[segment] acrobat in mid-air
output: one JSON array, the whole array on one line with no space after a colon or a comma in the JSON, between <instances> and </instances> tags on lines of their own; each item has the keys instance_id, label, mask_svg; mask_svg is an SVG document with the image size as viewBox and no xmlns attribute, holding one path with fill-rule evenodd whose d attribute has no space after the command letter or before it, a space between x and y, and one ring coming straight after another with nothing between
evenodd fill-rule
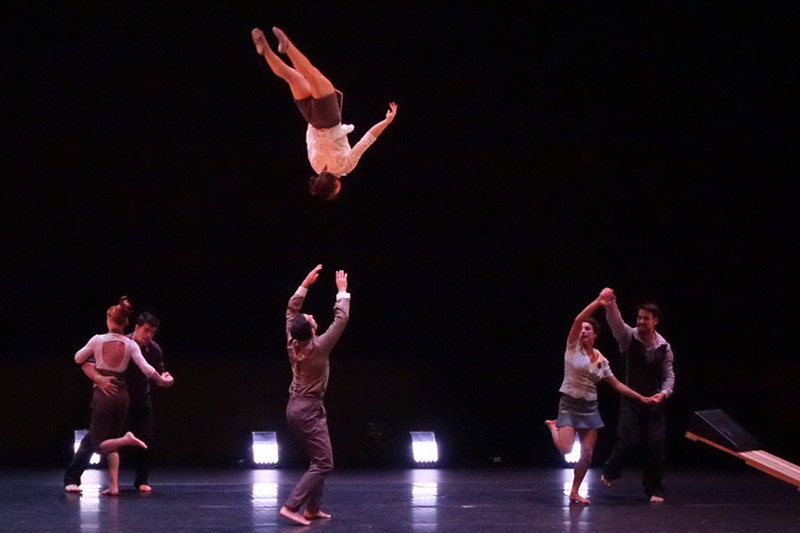
<instances>
[{"instance_id":1,"label":"acrobat in mid-air","mask_svg":"<svg viewBox=\"0 0 800 533\"><path fill-rule=\"evenodd\" d=\"M306 141L309 161L316 174L309 179L310 192L326 200L330 200L338 195L341 187L340 178L353 170L364 152L394 119L398 108L394 102L390 103L384 119L377 123L351 148L346 136L355 129L353 125L342 124L342 92L334 88L333 84L307 59L279 28L274 27L273 32L279 41L278 52L288 55L292 67L284 62L270 47L262 31L256 27L251 33L257 52L265 58L272 72L288 83L296 104L307 123Z\"/></svg>"}]
</instances>

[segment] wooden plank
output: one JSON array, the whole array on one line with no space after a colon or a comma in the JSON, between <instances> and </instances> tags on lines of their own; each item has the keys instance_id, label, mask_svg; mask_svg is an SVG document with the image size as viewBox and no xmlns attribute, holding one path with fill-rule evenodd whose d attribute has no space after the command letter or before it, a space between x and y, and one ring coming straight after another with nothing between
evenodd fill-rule
<instances>
[{"instance_id":1,"label":"wooden plank","mask_svg":"<svg viewBox=\"0 0 800 533\"><path fill-rule=\"evenodd\" d=\"M782 458L776 456L768 452L759 449L756 453L760 456L766 457L771 460L777 463L783 467L799 474L800 476L800 465L795 464L788 461Z\"/></svg>"},{"instance_id":2,"label":"wooden plank","mask_svg":"<svg viewBox=\"0 0 800 533\"><path fill-rule=\"evenodd\" d=\"M702 442L729 454L744 460L746 464L764 472L772 476L794 485L800 490L800 466L794 464L781 458L762 450L757 450L746 452L737 452L690 432L687 432L685 436L690 440Z\"/></svg>"},{"instance_id":3,"label":"wooden plank","mask_svg":"<svg viewBox=\"0 0 800 533\"><path fill-rule=\"evenodd\" d=\"M766 452L762 450L741 453L747 463L762 470L769 469L774 475L790 482L796 484L800 487L800 467Z\"/></svg>"},{"instance_id":4,"label":"wooden plank","mask_svg":"<svg viewBox=\"0 0 800 533\"><path fill-rule=\"evenodd\" d=\"M709 445L734 456L740 458L742 458L739 453L727 448L720 445L714 442L699 436L691 432L687 432L685 436L691 440L695 441L699 441Z\"/></svg>"}]
</instances>

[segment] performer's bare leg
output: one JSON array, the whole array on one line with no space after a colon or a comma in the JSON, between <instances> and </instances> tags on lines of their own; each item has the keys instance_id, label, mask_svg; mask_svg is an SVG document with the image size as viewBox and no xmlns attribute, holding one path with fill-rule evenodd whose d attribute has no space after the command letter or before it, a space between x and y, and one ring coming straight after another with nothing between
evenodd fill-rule
<instances>
[{"instance_id":1,"label":"performer's bare leg","mask_svg":"<svg viewBox=\"0 0 800 533\"><path fill-rule=\"evenodd\" d=\"M557 421L555 420L546 420L545 424L550 431L554 444L561 454L566 454L571 451L574 444L575 436L575 431L573 427L569 426L556 427Z\"/></svg>"},{"instance_id":2,"label":"performer's bare leg","mask_svg":"<svg viewBox=\"0 0 800 533\"><path fill-rule=\"evenodd\" d=\"M148 446L142 441L134 436L132 432L128 432L122 437L104 440L100 445L101 452L105 455L115 451L122 446L136 446L144 448Z\"/></svg>"},{"instance_id":3,"label":"performer's bare leg","mask_svg":"<svg viewBox=\"0 0 800 533\"><path fill-rule=\"evenodd\" d=\"M315 98L320 98L332 94L335 90L333 85L297 48L288 38L283 31L276 27L273 27L273 32L279 40L279 51L288 55L294 68L306 79L310 87L311 95Z\"/></svg>"},{"instance_id":4,"label":"performer's bare leg","mask_svg":"<svg viewBox=\"0 0 800 533\"><path fill-rule=\"evenodd\" d=\"M284 505L279 511L280 515L298 524L303 525L310 525L310 521L303 516L299 513L291 510Z\"/></svg>"},{"instance_id":5,"label":"performer's bare leg","mask_svg":"<svg viewBox=\"0 0 800 533\"><path fill-rule=\"evenodd\" d=\"M119 456L117 452L110 452L106 456L110 481L108 488L101 493L105 495L119 495L118 483L119 463Z\"/></svg>"},{"instance_id":6,"label":"performer's bare leg","mask_svg":"<svg viewBox=\"0 0 800 533\"><path fill-rule=\"evenodd\" d=\"M570 502L585 503L589 503L589 500L579 495L580 486L590 465L592 453L597 439L598 431L595 429L579 429L578 432L581 448L580 458L574 468L574 475L572 488L569 496Z\"/></svg>"},{"instance_id":7,"label":"performer's bare leg","mask_svg":"<svg viewBox=\"0 0 800 533\"><path fill-rule=\"evenodd\" d=\"M251 35L256 48L257 52L264 57L273 73L288 83L294 99L299 100L312 96L311 86L304 76L299 72L284 62L270 47L263 33L260 29L256 28L251 31Z\"/></svg>"}]
</instances>

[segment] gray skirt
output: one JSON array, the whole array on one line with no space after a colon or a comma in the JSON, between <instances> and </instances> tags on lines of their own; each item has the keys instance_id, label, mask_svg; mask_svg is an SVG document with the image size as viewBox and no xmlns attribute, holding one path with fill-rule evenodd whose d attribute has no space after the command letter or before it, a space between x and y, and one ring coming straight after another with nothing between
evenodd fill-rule
<instances>
[{"instance_id":1,"label":"gray skirt","mask_svg":"<svg viewBox=\"0 0 800 533\"><path fill-rule=\"evenodd\" d=\"M557 427L570 426L576 429L598 429L605 426L599 413L597 401L589 401L572 397L566 394L562 393L559 403L557 422Z\"/></svg>"}]
</instances>

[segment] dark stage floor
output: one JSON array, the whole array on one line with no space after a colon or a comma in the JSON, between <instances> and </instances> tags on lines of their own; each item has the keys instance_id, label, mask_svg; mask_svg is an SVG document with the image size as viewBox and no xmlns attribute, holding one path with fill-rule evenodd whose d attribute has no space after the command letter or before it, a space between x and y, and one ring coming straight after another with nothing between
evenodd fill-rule
<instances>
[{"instance_id":1,"label":"dark stage floor","mask_svg":"<svg viewBox=\"0 0 800 533\"><path fill-rule=\"evenodd\" d=\"M67 494L61 489L61 471L0 471L0 532L171 532L269 531L412 532L505 532L557 531L580 532L707 532L800 531L800 493L795 487L744 467L725 472L670 471L667 478L668 500L663 504L647 504L639 490L638 475L633 471L609 490L600 485L597 471L591 472L582 492L593 500L589 506L569 505L564 492L571 482L571 470L552 469L336 471L326 485L325 510L333 514L332 521L317 521L307 528L290 524L276 514L279 507L301 472L277 470L156 470L151 477L155 492L142 496L130 488L116 498L99 496L99 486L107 481L105 472L93 470L84 474L84 495ZM123 472L122 481L129 482L131 473Z\"/></svg>"}]
</instances>

